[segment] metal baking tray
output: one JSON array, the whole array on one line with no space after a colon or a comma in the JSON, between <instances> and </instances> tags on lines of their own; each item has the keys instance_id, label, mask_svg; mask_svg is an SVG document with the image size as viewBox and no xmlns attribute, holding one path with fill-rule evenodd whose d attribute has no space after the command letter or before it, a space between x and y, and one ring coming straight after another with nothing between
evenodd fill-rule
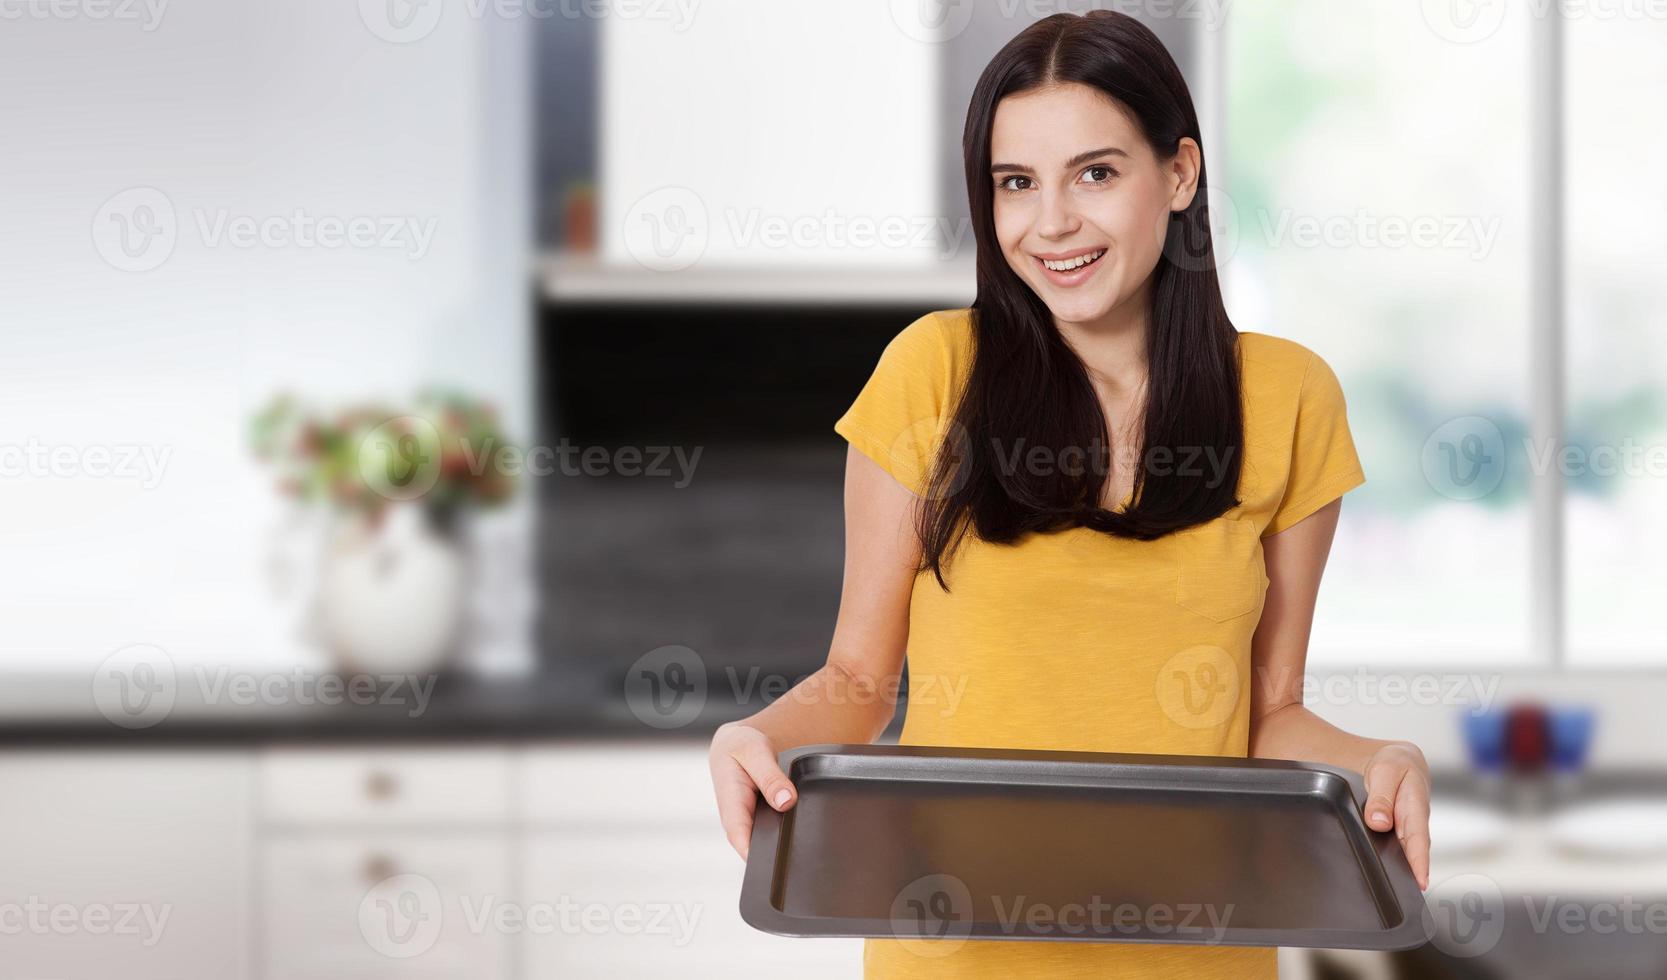
<instances>
[{"instance_id":1,"label":"metal baking tray","mask_svg":"<svg viewBox=\"0 0 1667 980\"><path fill-rule=\"evenodd\" d=\"M761 931L796 937L864 937L927 940L1003 939L1400 950L1423 945L1434 924L1396 836L1364 826L1364 781L1355 773L1325 765L1257 759L865 745L811 745L783 752L780 762L798 790L798 801L785 815L758 803L739 907L744 920Z\"/></svg>"}]
</instances>

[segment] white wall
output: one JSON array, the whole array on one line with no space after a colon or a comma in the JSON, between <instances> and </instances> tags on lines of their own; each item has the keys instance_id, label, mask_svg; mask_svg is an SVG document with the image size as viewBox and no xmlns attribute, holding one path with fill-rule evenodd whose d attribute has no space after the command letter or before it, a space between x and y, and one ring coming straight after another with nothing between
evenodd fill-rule
<instances>
[{"instance_id":1,"label":"white wall","mask_svg":"<svg viewBox=\"0 0 1667 980\"><path fill-rule=\"evenodd\" d=\"M275 391L288 388L325 404L377 396L407 400L425 382L453 383L497 400L515 437L531 436L532 408L522 253L526 212L525 90L519 36L527 24L474 19L451 5L430 33L409 43L390 43L367 26L377 6L322 0L172 0L128 18L23 14L0 25L0 127L5 143L0 165L0 430L0 544L0 670L84 667L127 643L157 643L179 661L288 661L302 656L264 579L278 503L246 449L247 420ZM312 219L388 218L433 230L426 252L412 235L397 247L236 246L204 235L222 215L288 218L298 211ZM177 223L171 254L157 244L125 272L101 256L115 227L101 205L134 186L160 190ZM96 475L98 447L146 449L166 465L134 480ZM30 447L57 447L74 461L53 474L19 456ZM114 203L131 220L138 216L131 195Z\"/></svg>"}]
</instances>

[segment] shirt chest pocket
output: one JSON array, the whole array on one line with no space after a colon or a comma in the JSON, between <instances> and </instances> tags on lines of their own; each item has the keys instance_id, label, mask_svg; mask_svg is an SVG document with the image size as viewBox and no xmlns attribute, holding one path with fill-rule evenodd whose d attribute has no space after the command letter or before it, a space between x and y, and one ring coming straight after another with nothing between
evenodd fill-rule
<instances>
[{"instance_id":1,"label":"shirt chest pocket","mask_svg":"<svg viewBox=\"0 0 1667 980\"><path fill-rule=\"evenodd\" d=\"M1175 533L1176 599L1179 605L1212 621L1225 622L1246 615L1260 607L1268 583L1260 537L1253 521L1225 517Z\"/></svg>"}]
</instances>

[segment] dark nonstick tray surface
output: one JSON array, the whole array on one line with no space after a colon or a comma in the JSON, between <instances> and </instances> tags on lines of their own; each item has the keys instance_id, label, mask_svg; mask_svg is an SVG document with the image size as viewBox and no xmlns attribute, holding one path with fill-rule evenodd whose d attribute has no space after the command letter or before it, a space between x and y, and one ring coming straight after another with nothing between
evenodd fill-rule
<instances>
[{"instance_id":1,"label":"dark nonstick tray surface","mask_svg":"<svg viewBox=\"0 0 1667 980\"><path fill-rule=\"evenodd\" d=\"M775 934L939 940L994 939L1407 949L1427 942L1432 922L1396 836L1367 829L1361 814L1366 794L1359 774L1319 764L1255 759L866 745L815 745L789 750L780 758L800 797L786 815L758 803L740 903L741 915L753 927Z\"/></svg>"}]
</instances>

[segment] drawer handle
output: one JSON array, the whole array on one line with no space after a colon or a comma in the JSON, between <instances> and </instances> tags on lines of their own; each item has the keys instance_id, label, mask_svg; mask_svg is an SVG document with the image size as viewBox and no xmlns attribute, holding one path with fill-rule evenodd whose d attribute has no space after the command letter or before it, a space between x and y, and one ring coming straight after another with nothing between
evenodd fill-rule
<instances>
[{"instance_id":1,"label":"drawer handle","mask_svg":"<svg viewBox=\"0 0 1667 980\"><path fill-rule=\"evenodd\" d=\"M366 793L369 798L376 801L383 802L390 800L398 795L399 785L397 778L391 774L381 771L373 771L366 779Z\"/></svg>"},{"instance_id":2,"label":"drawer handle","mask_svg":"<svg viewBox=\"0 0 1667 980\"><path fill-rule=\"evenodd\" d=\"M366 882L373 885L394 876L396 872L396 866L394 861L385 855L371 855L364 864L363 872Z\"/></svg>"}]
</instances>

